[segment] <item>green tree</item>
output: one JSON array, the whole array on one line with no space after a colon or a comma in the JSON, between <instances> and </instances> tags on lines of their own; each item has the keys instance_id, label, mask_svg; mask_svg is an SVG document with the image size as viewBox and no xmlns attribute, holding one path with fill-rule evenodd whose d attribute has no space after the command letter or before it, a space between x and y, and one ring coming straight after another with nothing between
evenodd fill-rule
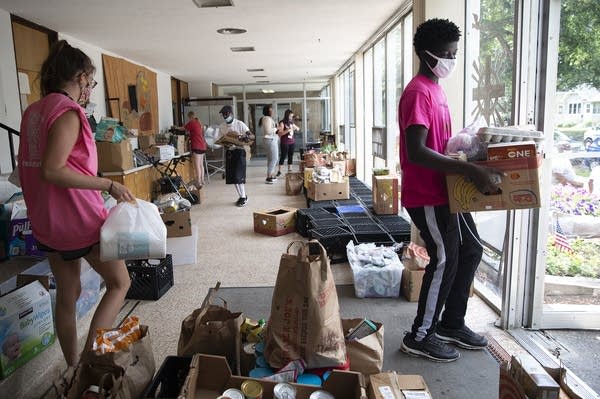
<instances>
[{"instance_id":1,"label":"green tree","mask_svg":"<svg viewBox=\"0 0 600 399\"><path fill-rule=\"evenodd\" d=\"M596 88L600 89L600 0L562 0L561 6L559 54L558 67L558 90L567 91L575 88L583 84L587 84Z\"/></svg>"}]
</instances>

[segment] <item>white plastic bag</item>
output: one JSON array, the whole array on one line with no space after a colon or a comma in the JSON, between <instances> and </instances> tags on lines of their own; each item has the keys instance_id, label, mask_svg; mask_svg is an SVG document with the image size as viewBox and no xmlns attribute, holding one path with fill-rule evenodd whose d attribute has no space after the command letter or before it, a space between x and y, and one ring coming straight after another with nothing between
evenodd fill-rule
<instances>
[{"instance_id":1,"label":"white plastic bag","mask_svg":"<svg viewBox=\"0 0 600 399\"><path fill-rule=\"evenodd\" d=\"M102 261L121 259L135 259L164 258L166 254L166 227L161 218L157 207L151 203L138 199L135 204L127 202L122 202L110 209L109 215L101 229L100 250L100 257Z\"/></svg>"},{"instance_id":2,"label":"white plastic bag","mask_svg":"<svg viewBox=\"0 0 600 399\"><path fill-rule=\"evenodd\" d=\"M401 280L404 267L398 256L392 248L386 247L378 247L373 243L364 243L357 246L351 241L346 245L348 260L353 274L355 294L358 298L373 297L398 297L400 293Z\"/></svg>"}]
</instances>

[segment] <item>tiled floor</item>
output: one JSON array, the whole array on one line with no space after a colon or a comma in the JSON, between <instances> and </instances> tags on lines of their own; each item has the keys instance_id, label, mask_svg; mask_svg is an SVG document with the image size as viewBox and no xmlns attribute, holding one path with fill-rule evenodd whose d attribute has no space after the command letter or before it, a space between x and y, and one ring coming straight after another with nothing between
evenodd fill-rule
<instances>
[{"instance_id":1,"label":"tiled floor","mask_svg":"<svg viewBox=\"0 0 600 399\"><path fill-rule=\"evenodd\" d=\"M205 187L205 201L192 209L192 223L199 228L198 247L198 263L174 267L175 285L158 301L129 302L122 313L126 314L135 305L133 313L139 316L142 322L149 325L158 369L165 356L176 354L181 322L186 316L199 306L210 288L220 281L223 286L272 286L275 281L280 257L290 241L303 238L295 233L277 237L254 234L252 212L281 206L306 207L304 196L285 196L285 179L280 179L273 185L266 185L264 162L252 162L248 170L247 194L250 202L243 209L234 206L237 196L233 186L225 185L220 175L213 176L210 184ZM0 384L0 397L40 398L65 366L58 343L50 347ZM474 330L488 333L497 340L511 353L522 351L506 333L494 327L497 315L478 298L474 296L470 301L467 315L468 323ZM352 278L349 266L345 264L332 265L336 284L352 284ZM79 337L85 336L91 314L79 322ZM386 326L386 328L399 328L406 329L410 326Z\"/></svg>"}]
</instances>

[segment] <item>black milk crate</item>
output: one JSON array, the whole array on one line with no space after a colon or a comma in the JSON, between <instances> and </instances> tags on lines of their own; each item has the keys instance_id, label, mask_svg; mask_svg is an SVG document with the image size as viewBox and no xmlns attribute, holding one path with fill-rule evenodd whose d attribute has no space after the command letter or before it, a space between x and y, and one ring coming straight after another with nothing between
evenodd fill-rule
<instances>
[{"instance_id":1,"label":"black milk crate","mask_svg":"<svg viewBox=\"0 0 600 399\"><path fill-rule=\"evenodd\" d=\"M183 386L188 375L192 359L192 356L167 356L163 362L155 377L142 396L142 398L174 398L178 397L180 391Z\"/></svg>"},{"instance_id":2,"label":"black milk crate","mask_svg":"<svg viewBox=\"0 0 600 399\"><path fill-rule=\"evenodd\" d=\"M323 227L309 230L309 235L311 239L317 239L326 250L332 262L344 261L347 259L346 252L346 246L350 240L354 240L354 237L351 231L341 226L334 227Z\"/></svg>"},{"instance_id":3,"label":"black milk crate","mask_svg":"<svg viewBox=\"0 0 600 399\"><path fill-rule=\"evenodd\" d=\"M352 190L352 192L357 196L361 197L366 196L371 197L372 195L372 190L367 188L357 188Z\"/></svg>"},{"instance_id":4,"label":"black milk crate","mask_svg":"<svg viewBox=\"0 0 600 399\"><path fill-rule=\"evenodd\" d=\"M395 242L393 238L378 225L374 223L370 223L372 224L354 225L350 226L353 233L356 239L355 242L358 243L375 243L379 245L390 245Z\"/></svg>"},{"instance_id":5,"label":"black milk crate","mask_svg":"<svg viewBox=\"0 0 600 399\"><path fill-rule=\"evenodd\" d=\"M411 233L410 224L403 222L389 222L382 225L383 229L389 233L393 237L395 241L400 242L409 242Z\"/></svg>"},{"instance_id":6,"label":"black milk crate","mask_svg":"<svg viewBox=\"0 0 600 399\"><path fill-rule=\"evenodd\" d=\"M310 228L310 221L312 217L320 218L324 218L337 217L324 208L303 208L297 210L296 215L296 232L297 232L304 237L308 237L308 231Z\"/></svg>"},{"instance_id":7,"label":"black milk crate","mask_svg":"<svg viewBox=\"0 0 600 399\"><path fill-rule=\"evenodd\" d=\"M344 221L337 217L333 218L311 218L309 224L310 222L311 229L326 227L342 226L344 225Z\"/></svg>"},{"instance_id":8,"label":"black milk crate","mask_svg":"<svg viewBox=\"0 0 600 399\"><path fill-rule=\"evenodd\" d=\"M360 203L358 200L352 199L349 199L345 200L335 200L337 206L357 205L360 205Z\"/></svg>"},{"instance_id":9,"label":"black milk crate","mask_svg":"<svg viewBox=\"0 0 600 399\"><path fill-rule=\"evenodd\" d=\"M368 216L360 216L358 217L345 217L345 221L350 225L356 225L369 224L373 223L373 220Z\"/></svg>"},{"instance_id":10,"label":"black milk crate","mask_svg":"<svg viewBox=\"0 0 600 399\"><path fill-rule=\"evenodd\" d=\"M169 253L165 258L161 259L135 260L127 260L126 264L131 281L130 287L126 296L127 299L148 300L156 300L163 296L174 284L172 256Z\"/></svg>"},{"instance_id":11,"label":"black milk crate","mask_svg":"<svg viewBox=\"0 0 600 399\"><path fill-rule=\"evenodd\" d=\"M311 208L335 208L334 200L312 201L314 200L307 199L308 207Z\"/></svg>"},{"instance_id":12,"label":"black milk crate","mask_svg":"<svg viewBox=\"0 0 600 399\"><path fill-rule=\"evenodd\" d=\"M390 223L400 223L404 222L408 224L410 227L410 223L407 221L402 217L398 215L376 215L376 219L383 224Z\"/></svg>"}]
</instances>

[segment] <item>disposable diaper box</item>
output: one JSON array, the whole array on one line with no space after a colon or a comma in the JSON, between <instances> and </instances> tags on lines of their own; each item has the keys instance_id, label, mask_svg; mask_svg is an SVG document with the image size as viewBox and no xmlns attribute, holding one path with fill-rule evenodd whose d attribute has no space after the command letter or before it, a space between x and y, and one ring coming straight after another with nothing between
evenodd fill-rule
<instances>
[{"instance_id":1,"label":"disposable diaper box","mask_svg":"<svg viewBox=\"0 0 600 399\"><path fill-rule=\"evenodd\" d=\"M296 208L281 207L276 209L254 212L253 216L254 220L254 231L258 233L274 236L284 235L295 231L296 223Z\"/></svg>"},{"instance_id":2,"label":"disposable diaper box","mask_svg":"<svg viewBox=\"0 0 600 399\"><path fill-rule=\"evenodd\" d=\"M37 242L33 236L31 228L31 223L27 216L27 209L24 200L19 200L12 203L12 212L9 227L8 248L9 256L45 256L45 252L38 249Z\"/></svg>"},{"instance_id":3,"label":"disposable diaper box","mask_svg":"<svg viewBox=\"0 0 600 399\"><path fill-rule=\"evenodd\" d=\"M405 375L394 372L386 372L377 374L371 375L367 394L369 399L406 399L410 398L429 399L433 399L424 379L421 375Z\"/></svg>"},{"instance_id":4,"label":"disposable diaper box","mask_svg":"<svg viewBox=\"0 0 600 399\"><path fill-rule=\"evenodd\" d=\"M539 177L539 166L542 158L530 157L518 158L493 160L477 162L476 164L495 168L503 171L504 175L500 176L497 184L501 191L499 194L487 195L479 192L472 183L465 180L464 176L458 175L446 175L450 211L454 213L482 211L539 208L541 204Z\"/></svg>"},{"instance_id":5,"label":"disposable diaper box","mask_svg":"<svg viewBox=\"0 0 600 399\"><path fill-rule=\"evenodd\" d=\"M119 172L128 170L133 168L133 153L131 144L128 140L124 140L118 143L99 141L96 142L98 161L98 172Z\"/></svg>"},{"instance_id":6,"label":"disposable diaper box","mask_svg":"<svg viewBox=\"0 0 600 399\"><path fill-rule=\"evenodd\" d=\"M0 376L4 378L11 374L19 367L23 365L54 342L55 337L50 295L40 282L35 281L0 298Z\"/></svg>"}]
</instances>

